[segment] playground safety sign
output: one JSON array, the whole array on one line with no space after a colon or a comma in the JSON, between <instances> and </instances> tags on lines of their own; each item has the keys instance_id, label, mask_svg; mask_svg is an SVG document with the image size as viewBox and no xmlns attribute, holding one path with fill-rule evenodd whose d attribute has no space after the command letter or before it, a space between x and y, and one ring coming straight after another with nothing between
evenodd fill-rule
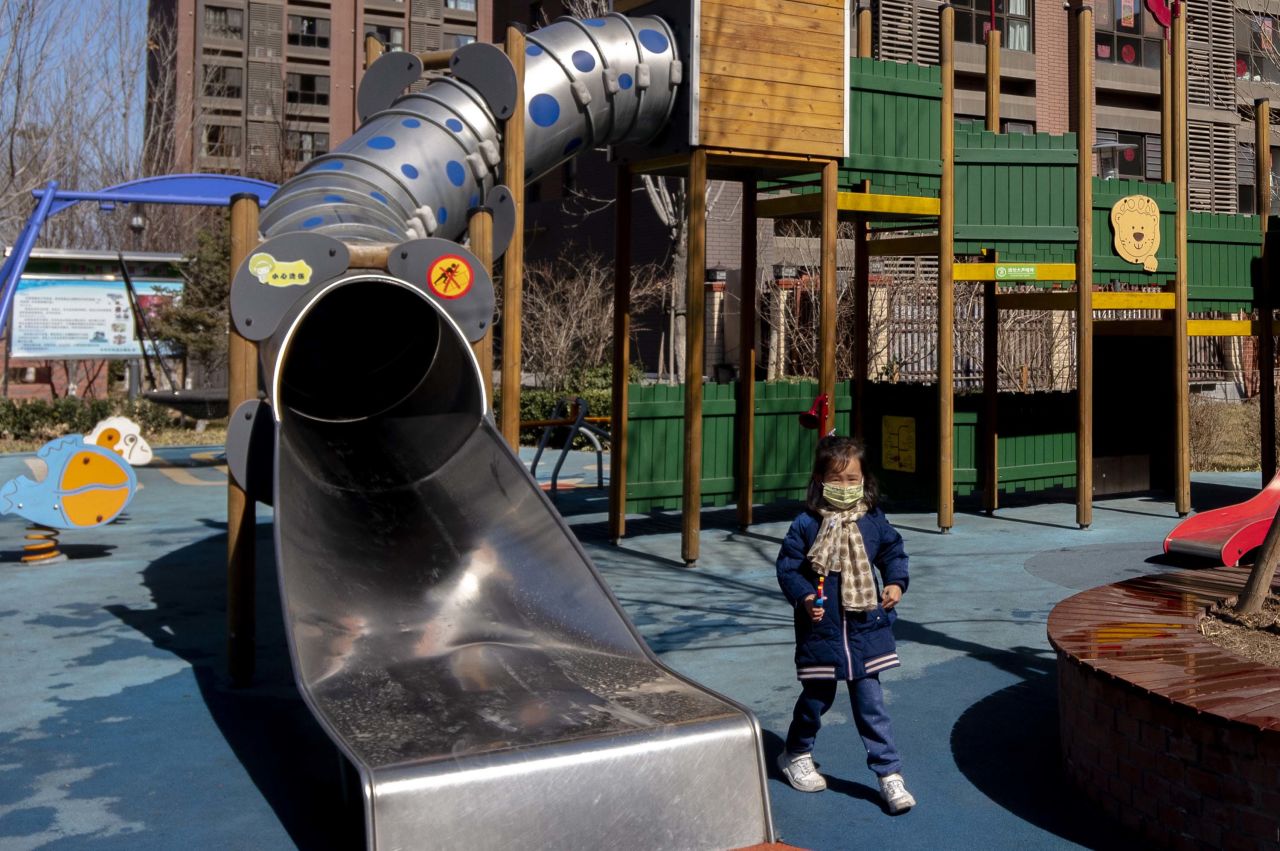
<instances>
[{"instance_id":1,"label":"playground safety sign","mask_svg":"<svg viewBox=\"0 0 1280 851\"><path fill-rule=\"evenodd\" d=\"M134 316L123 281L76 278L46 278L22 277L13 300L10 353L12 358L69 359L129 358L141 356ZM135 285L140 309L147 312L179 295L182 288L181 281L137 281ZM147 354L155 356L155 352L149 345Z\"/></svg>"}]
</instances>

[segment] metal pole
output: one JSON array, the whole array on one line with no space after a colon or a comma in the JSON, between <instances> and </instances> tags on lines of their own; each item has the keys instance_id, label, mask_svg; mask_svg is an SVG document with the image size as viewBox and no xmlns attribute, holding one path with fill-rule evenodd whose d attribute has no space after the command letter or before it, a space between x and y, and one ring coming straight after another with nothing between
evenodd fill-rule
<instances>
[{"instance_id":1,"label":"metal pole","mask_svg":"<svg viewBox=\"0 0 1280 851\"><path fill-rule=\"evenodd\" d=\"M629 359L631 266L632 176L627 164L620 164L616 170L615 257L613 333L612 406L611 412L609 517L610 537L615 544L625 535L626 513L626 469L628 454L627 427ZM504 341L504 371L506 366L506 350ZM504 401L507 392L504 373Z\"/></svg>"},{"instance_id":2,"label":"metal pole","mask_svg":"<svg viewBox=\"0 0 1280 851\"><path fill-rule=\"evenodd\" d=\"M12 303L28 258L44 222L49 215L56 196L58 183L51 180L39 196L39 200L31 217L21 234L3 268L5 273L0 296L0 327L8 327Z\"/></svg>"},{"instance_id":3,"label":"metal pole","mask_svg":"<svg viewBox=\"0 0 1280 851\"><path fill-rule=\"evenodd\" d=\"M1263 487L1275 476L1277 468L1274 364L1275 360L1273 299L1270 275L1271 259L1267 249L1268 223L1271 212L1270 100L1262 97L1254 103L1255 139L1256 209L1259 216L1262 241L1262 251L1259 261L1259 308L1258 352L1261 418L1260 425L1262 481Z\"/></svg>"},{"instance_id":4,"label":"metal pole","mask_svg":"<svg viewBox=\"0 0 1280 851\"><path fill-rule=\"evenodd\" d=\"M256 602L255 585L255 505L239 485L228 479L228 577L227 600L229 671L233 685L246 686L253 677L255 664ZM232 325L229 332L229 410L234 411L243 402L258 397L257 345L240 336ZM251 194L236 194L231 200L231 225L230 276L234 277L240 265L258 244L259 198Z\"/></svg>"},{"instance_id":5,"label":"metal pole","mask_svg":"<svg viewBox=\"0 0 1280 851\"><path fill-rule=\"evenodd\" d=\"M1090 528L1092 520L1093 458L1093 337L1092 289L1093 283L1093 160L1092 147L1095 133L1093 119L1093 54L1094 34L1092 5L1084 4L1077 8L1077 83L1076 87L1078 164L1077 171L1077 217L1078 239L1076 262L1077 319L1077 524L1082 529Z\"/></svg>"},{"instance_id":6,"label":"metal pole","mask_svg":"<svg viewBox=\"0 0 1280 851\"><path fill-rule=\"evenodd\" d=\"M942 82L941 120L941 155L942 169L940 185L937 365L938 395L938 498L937 525L944 534L953 526L954 465L953 454L954 389L953 380L955 192L954 83L954 8L948 3L942 5L940 33Z\"/></svg>"},{"instance_id":7,"label":"metal pole","mask_svg":"<svg viewBox=\"0 0 1280 851\"><path fill-rule=\"evenodd\" d=\"M703 399L705 270L707 154L705 148L695 148L690 155L687 194L688 198L686 292L686 359L684 419L685 431L683 469L682 557L687 566L695 565L699 555L702 455L702 406Z\"/></svg>"},{"instance_id":8,"label":"metal pole","mask_svg":"<svg viewBox=\"0 0 1280 851\"><path fill-rule=\"evenodd\" d=\"M743 199L742 203L739 320L739 370L736 402L737 494L736 498L738 526L745 531L753 522L754 480L754 418L756 355L757 255L757 182L755 174L749 174L742 182Z\"/></svg>"},{"instance_id":9,"label":"metal pole","mask_svg":"<svg viewBox=\"0 0 1280 851\"><path fill-rule=\"evenodd\" d=\"M524 259L525 162L524 109L522 108L504 127L503 150L504 173L512 198L515 215L515 227L504 257L503 283L501 389L500 431L513 450L519 446L520 403L522 376L522 294ZM517 104L524 104L523 83L526 51L524 34L517 27L507 27L506 52L515 70ZM611 464L611 477L621 475L617 466ZM615 415L614 423L615 429L618 422ZM615 433L611 440L619 439Z\"/></svg>"},{"instance_id":10,"label":"metal pole","mask_svg":"<svg viewBox=\"0 0 1280 851\"><path fill-rule=\"evenodd\" d=\"M1173 61L1171 54L1172 42L1167 32L1161 52L1161 137L1161 180L1166 183L1173 182L1173 159L1176 142L1173 131L1172 85Z\"/></svg>"}]
</instances>

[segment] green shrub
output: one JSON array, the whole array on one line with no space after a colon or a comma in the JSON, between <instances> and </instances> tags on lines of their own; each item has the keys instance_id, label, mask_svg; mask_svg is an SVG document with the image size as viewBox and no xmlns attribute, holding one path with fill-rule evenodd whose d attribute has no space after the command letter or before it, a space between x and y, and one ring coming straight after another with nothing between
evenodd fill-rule
<instances>
[{"instance_id":1,"label":"green shrub","mask_svg":"<svg viewBox=\"0 0 1280 851\"><path fill-rule=\"evenodd\" d=\"M168 409L145 400L111 400L64 397L53 401L0 399L0 435L6 439L27 440L51 440L65 434L87 434L101 420L113 415L122 415L138 423L144 435L172 427L175 421L172 413Z\"/></svg>"}]
</instances>

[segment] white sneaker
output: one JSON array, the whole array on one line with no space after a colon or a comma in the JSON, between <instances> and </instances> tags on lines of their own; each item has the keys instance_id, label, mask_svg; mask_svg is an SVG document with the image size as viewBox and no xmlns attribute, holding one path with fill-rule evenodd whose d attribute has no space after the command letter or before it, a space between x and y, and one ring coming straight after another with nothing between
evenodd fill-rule
<instances>
[{"instance_id":1,"label":"white sneaker","mask_svg":"<svg viewBox=\"0 0 1280 851\"><path fill-rule=\"evenodd\" d=\"M825 790L827 786L825 779L818 773L810 753L792 754L784 752L779 755L777 762L778 766L792 787L802 792L819 792Z\"/></svg>"},{"instance_id":2,"label":"white sneaker","mask_svg":"<svg viewBox=\"0 0 1280 851\"><path fill-rule=\"evenodd\" d=\"M916 806L916 800L905 787L905 783L901 774L893 773L879 778L880 793L891 814L897 814Z\"/></svg>"}]
</instances>

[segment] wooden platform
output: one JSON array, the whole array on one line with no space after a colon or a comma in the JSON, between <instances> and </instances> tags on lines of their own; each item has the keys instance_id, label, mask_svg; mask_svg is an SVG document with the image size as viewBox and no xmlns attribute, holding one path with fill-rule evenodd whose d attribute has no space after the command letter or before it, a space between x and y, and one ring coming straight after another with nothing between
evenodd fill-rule
<instances>
[{"instance_id":1,"label":"wooden platform","mask_svg":"<svg viewBox=\"0 0 1280 851\"><path fill-rule=\"evenodd\" d=\"M1150 576L1088 590L1065 600L1053 609L1048 621L1049 641L1059 653L1161 698L1228 720L1280 731L1280 669L1249 662L1212 644L1198 632L1197 624L1207 606L1223 598L1241 593L1249 572L1242 568L1218 568Z\"/></svg>"}]
</instances>

